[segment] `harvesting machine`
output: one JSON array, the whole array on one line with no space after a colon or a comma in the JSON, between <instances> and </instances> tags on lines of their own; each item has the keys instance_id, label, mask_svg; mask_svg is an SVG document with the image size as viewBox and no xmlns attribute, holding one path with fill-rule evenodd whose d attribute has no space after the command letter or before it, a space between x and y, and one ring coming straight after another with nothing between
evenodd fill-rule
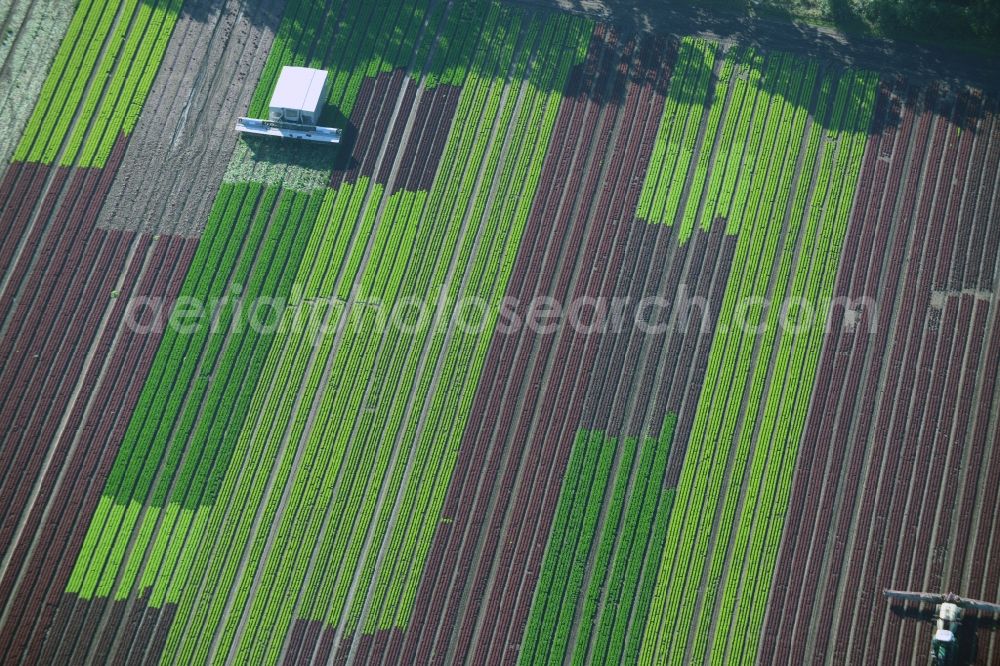
<instances>
[{"instance_id":1,"label":"harvesting machine","mask_svg":"<svg viewBox=\"0 0 1000 666\"><path fill-rule=\"evenodd\" d=\"M964 609L971 609L986 613L1000 614L1000 605L961 597L952 593L940 594L891 590L885 588L884 595L891 600L930 604L935 605L935 632L931 641L931 659L934 666L944 666L951 663L957 650L957 636Z\"/></svg>"},{"instance_id":2,"label":"harvesting machine","mask_svg":"<svg viewBox=\"0 0 1000 666\"><path fill-rule=\"evenodd\" d=\"M269 104L269 117L265 119L240 117L236 124L236 130L244 133L332 144L341 143L342 129L317 126L327 92L328 72L324 70L284 66L281 71Z\"/></svg>"}]
</instances>

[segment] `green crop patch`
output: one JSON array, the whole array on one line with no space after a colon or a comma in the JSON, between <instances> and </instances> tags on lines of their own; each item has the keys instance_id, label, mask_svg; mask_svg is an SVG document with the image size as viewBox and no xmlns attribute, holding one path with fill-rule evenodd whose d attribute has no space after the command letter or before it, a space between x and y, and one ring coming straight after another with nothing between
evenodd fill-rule
<instances>
[{"instance_id":1,"label":"green crop patch","mask_svg":"<svg viewBox=\"0 0 1000 666\"><path fill-rule=\"evenodd\" d=\"M636 659L643 634L675 490L665 487L664 476L677 421L676 415L668 414L658 437L636 437L613 438L599 432L579 431L574 441L520 653L520 664L633 663ZM579 631L571 640L574 623Z\"/></svg>"},{"instance_id":2,"label":"green crop patch","mask_svg":"<svg viewBox=\"0 0 1000 666\"><path fill-rule=\"evenodd\" d=\"M682 239L701 207L703 224L716 217L727 219L727 231L739 236L681 476L640 663L678 660L692 647L695 662L732 663L753 660L768 596L799 442L804 425L825 329L823 306L831 297L874 105L876 78L872 73L845 70L820 71L817 63L782 54L763 55L740 49L727 61L716 89L717 98L727 95L729 111L718 121L724 127L707 173L693 181L705 187L703 199L689 199L681 229ZM700 611L682 601L704 586L705 601ZM681 609L668 620L665 609Z\"/></svg>"},{"instance_id":3,"label":"green crop patch","mask_svg":"<svg viewBox=\"0 0 1000 666\"><path fill-rule=\"evenodd\" d=\"M570 68L582 58L591 28L589 22L555 14L537 15L496 3L462 2L446 8L430 3L387 0L376 3L290 2L250 110L259 111L282 64L325 66L333 76L327 108L347 116L361 103L390 116L396 99L358 99L364 81L401 69L425 92L445 83L460 90L453 120L437 130L443 143L441 163L429 191L388 190L365 174L329 187L331 152L317 169L278 162L283 146L264 160L237 151L180 295L216 303L214 323L189 333L166 331L67 589L82 597L149 594L151 606L178 605L162 659L201 663L224 660L276 663L285 632L297 616L357 630L406 625L499 308L541 171L540 166ZM397 304L439 293L446 306L434 326L387 327ZM464 331L452 325L460 300L472 298L487 304L485 326ZM282 305L266 333L249 326L248 304L265 297ZM205 579L234 597L199 594ZM472 26L483 24L489 39L472 39Z\"/></svg>"},{"instance_id":4,"label":"green crop patch","mask_svg":"<svg viewBox=\"0 0 1000 666\"><path fill-rule=\"evenodd\" d=\"M497 0L299 0L259 5L151 0L80 0L56 12L50 0L16 1L1 13L0 66L24 68L21 52L45 34L36 17L55 13L50 69L27 76L25 106L4 146L14 157L0 184L3 271L3 428L16 444L1 452L0 496L15 507L2 523L4 604L0 651L22 661L143 661L180 664L387 663L653 664L911 660L917 640L896 628L904 619L877 605L844 604L890 574L943 584L949 561L972 587L993 579L987 536L996 517L979 502L1000 465L987 443L996 426L997 319L991 299L999 251L996 100L961 86L926 87L830 60L726 40L631 31L532 3ZM228 116L265 118L277 79L287 65L326 70L320 125L342 129L337 146L236 131ZM902 545L869 559L883 522L899 532ZM153 235L152 228L204 230L200 237ZM867 297L885 299L885 313L868 310ZM142 220L121 219L134 199ZM794 614L790 635L772 630Z\"/></svg>"},{"instance_id":5,"label":"green crop patch","mask_svg":"<svg viewBox=\"0 0 1000 666\"><path fill-rule=\"evenodd\" d=\"M132 133L160 65L181 6L181 0L82 0L76 10L19 144L14 153L13 160L49 164L58 160L60 166L103 167L119 137Z\"/></svg>"}]
</instances>

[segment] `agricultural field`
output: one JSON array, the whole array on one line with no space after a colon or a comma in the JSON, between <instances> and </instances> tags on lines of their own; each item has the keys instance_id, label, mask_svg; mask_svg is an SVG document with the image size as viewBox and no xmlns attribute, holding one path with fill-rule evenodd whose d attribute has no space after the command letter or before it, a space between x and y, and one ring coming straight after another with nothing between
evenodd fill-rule
<instances>
[{"instance_id":1,"label":"agricultural field","mask_svg":"<svg viewBox=\"0 0 1000 666\"><path fill-rule=\"evenodd\" d=\"M883 587L955 593L992 602L1000 598L1000 385L1000 97L993 91L727 39L633 30L589 16L503 0L77 0L0 1L0 103L7 110L0 140L0 438L0 653L3 663L568 663L924 663L934 608L888 604ZM236 116L264 117L282 66L325 68L330 76L321 123L345 130L337 147L236 134ZM970 613L959 636L959 664L1000 661L997 620Z\"/></svg>"},{"instance_id":2,"label":"agricultural field","mask_svg":"<svg viewBox=\"0 0 1000 666\"><path fill-rule=\"evenodd\" d=\"M0 91L0 162L6 164L10 159L39 95L48 70L73 15L73 4L54 0L34 2L7 1L0 6L0 26L3 30L0 36L0 81L3 87Z\"/></svg>"}]
</instances>

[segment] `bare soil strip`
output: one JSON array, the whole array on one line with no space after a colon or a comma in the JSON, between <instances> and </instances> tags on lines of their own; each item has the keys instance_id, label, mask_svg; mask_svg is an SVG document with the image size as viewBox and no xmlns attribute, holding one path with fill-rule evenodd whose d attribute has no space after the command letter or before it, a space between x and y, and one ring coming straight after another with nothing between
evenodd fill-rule
<instances>
[{"instance_id":1,"label":"bare soil strip","mask_svg":"<svg viewBox=\"0 0 1000 666\"><path fill-rule=\"evenodd\" d=\"M99 226L196 237L200 235L239 136L233 128L236 118L245 113L269 51L284 7L284 0L249 1L245 0L195 0L186 3L171 36L164 59L131 139L123 163L99 218ZM155 176L150 175L150 165L155 165Z\"/></svg>"}]
</instances>

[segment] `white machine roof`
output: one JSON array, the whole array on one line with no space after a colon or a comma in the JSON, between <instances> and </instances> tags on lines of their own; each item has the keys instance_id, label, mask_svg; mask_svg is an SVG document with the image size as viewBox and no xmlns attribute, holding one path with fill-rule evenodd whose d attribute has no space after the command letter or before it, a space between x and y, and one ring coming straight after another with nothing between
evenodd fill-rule
<instances>
[{"instance_id":1,"label":"white machine roof","mask_svg":"<svg viewBox=\"0 0 1000 666\"><path fill-rule=\"evenodd\" d=\"M322 102L321 97L328 71L302 67L284 66L281 71L270 102L270 108L297 109L311 113L315 112Z\"/></svg>"},{"instance_id":2,"label":"white machine roof","mask_svg":"<svg viewBox=\"0 0 1000 666\"><path fill-rule=\"evenodd\" d=\"M939 617L947 621L959 621L962 615L960 607L952 603L945 602L945 603L940 604L938 611Z\"/></svg>"},{"instance_id":3,"label":"white machine roof","mask_svg":"<svg viewBox=\"0 0 1000 666\"><path fill-rule=\"evenodd\" d=\"M938 642L949 643L954 640L954 634L949 630L944 629L940 629L936 631L934 637L934 641Z\"/></svg>"}]
</instances>

